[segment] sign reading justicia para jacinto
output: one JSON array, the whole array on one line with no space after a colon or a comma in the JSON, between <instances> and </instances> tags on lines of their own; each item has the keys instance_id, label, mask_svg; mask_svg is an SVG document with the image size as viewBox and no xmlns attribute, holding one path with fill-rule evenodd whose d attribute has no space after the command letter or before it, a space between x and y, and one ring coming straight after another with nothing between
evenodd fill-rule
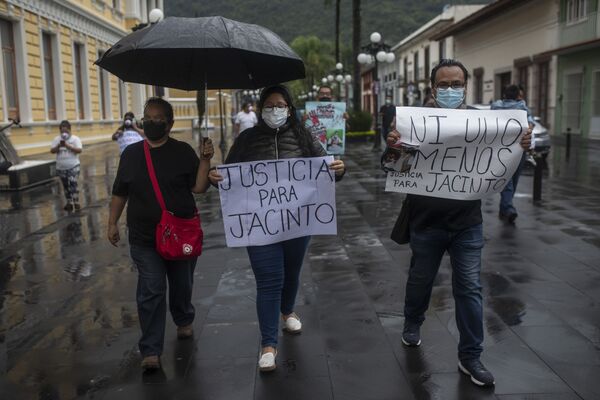
<instances>
[{"instance_id":1,"label":"sign reading justicia para jacinto","mask_svg":"<svg viewBox=\"0 0 600 400\"><path fill-rule=\"evenodd\" d=\"M227 246L232 247L264 245L307 235L337 235L337 220L335 200L335 176L328 166L333 160L332 156L325 157L299 158L248 162L224 165L217 167L224 180L219 183L219 189Z\"/></svg>"},{"instance_id":2,"label":"sign reading justicia para jacinto","mask_svg":"<svg viewBox=\"0 0 600 400\"><path fill-rule=\"evenodd\" d=\"M396 111L396 128L401 136L400 141L386 151L384 158L384 166L388 172L385 190L445 198L466 200L479 199L502 190L515 172L523 154L520 144L520 139L528 127L526 112L519 110L463 110L416 107L398 107Z\"/></svg>"}]
</instances>

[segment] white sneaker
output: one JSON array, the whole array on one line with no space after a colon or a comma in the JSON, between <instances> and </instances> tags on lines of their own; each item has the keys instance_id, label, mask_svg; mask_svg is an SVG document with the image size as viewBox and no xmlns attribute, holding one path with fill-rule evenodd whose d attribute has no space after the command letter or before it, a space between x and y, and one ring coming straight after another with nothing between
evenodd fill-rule
<instances>
[{"instance_id":1,"label":"white sneaker","mask_svg":"<svg viewBox=\"0 0 600 400\"><path fill-rule=\"evenodd\" d=\"M288 318L284 320L284 327L283 329L289 333L296 334L300 333L302 328L302 324L297 314L293 313L288 317Z\"/></svg>"},{"instance_id":2,"label":"white sneaker","mask_svg":"<svg viewBox=\"0 0 600 400\"><path fill-rule=\"evenodd\" d=\"M261 355L260 356L258 363L259 371L264 372L272 371L276 368L275 359L277 352L276 350L275 353L270 352L266 352Z\"/></svg>"}]
</instances>

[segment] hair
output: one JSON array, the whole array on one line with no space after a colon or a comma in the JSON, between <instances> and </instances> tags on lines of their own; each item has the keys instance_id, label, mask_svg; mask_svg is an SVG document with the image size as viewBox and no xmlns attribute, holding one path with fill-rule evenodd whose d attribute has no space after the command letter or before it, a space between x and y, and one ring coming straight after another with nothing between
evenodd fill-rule
<instances>
[{"instance_id":1,"label":"hair","mask_svg":"<svg viewBox=\"0 0 600 400\"><path fill-rule=\"evenodd\" d=\"M147 100L144 107L144 113L150 105L157 105L162 106L167 118L167 122L170 123L174 121L174 114L172 105L167 101L159 97L152 97L148 99Z\"/></svg>"},{"instance_id":2,"label":"hair","mask_svg":"<svg viewBox=\"0 0 600 400\"><path fill-rule=\"evenodd\" d=\"M513 85L506 86L503 91L503 98L506 99L511 100L515 100L518 98L520 90L521 90L518 85L512 84Z\"/></svg>"},{"instance_id":3,"label":"hair","mask_svg":"<svg viewBox=\"0 0 600 400\"><path fill-rule=\"evenodd\" d=\"M133 118L135 118L135 116L133 112L129 111L124 114L123 119L127 119L128 117Z\"/></svg>"},{"instance_id":4,"label":"hair","mask_svg":"<svg viewBox=\"0 0 600 400\"><path fill-rule=\"evenodd\" d=\"M312 134L306 129L304 125L298 118L295 106L293 104L292 98L287 87L281 84L279 84L264 88L261 92L257 106L260 112L257 115L259 122L263 127L266 126L262 118L262 108L267 98L274 93L278 93L282 95L288 106L289 112L290 114L288 118L289 129L293 131L299 143L303 153L303 156L308 157L312 156L311 152L313 140Z\"/></svg>"},{"instance_id":5,"label":"hair","mask_svg":"<svg viewBox=\"0 0 600 400\"><path fill-rule=\"evenodd\" d=\"M59 128L63 126L65 126L69 128L70 130L71 126L71 125L69 121L67 120L62 120L59 124Z\"/></svg>"},{"instance_id":6,"label":"hair","mask_svg":"<svg viewBox=\"0 0 600 400\"><path fill-rule=\"evenodd\" d=\"M452 59L442 59L431 71L430 77L431 87L435 87L437 71L441 68L448 67L459 67L462 71L464 76L465 84L468 79L468 72L464 65L460 61Z\"/></svg>"},{"instance_id":7,"label":"hair","mask_svg":"<svg viewBox=\"0 0 600 400\"><path fill-rule=\"evenodd\" d=\"M321 91L321 89L329 89L330 92L333 93L333 88L332 90L331 86L327 85L324 85L320 86L317 92Z\"/></svg>"}]
</instances>

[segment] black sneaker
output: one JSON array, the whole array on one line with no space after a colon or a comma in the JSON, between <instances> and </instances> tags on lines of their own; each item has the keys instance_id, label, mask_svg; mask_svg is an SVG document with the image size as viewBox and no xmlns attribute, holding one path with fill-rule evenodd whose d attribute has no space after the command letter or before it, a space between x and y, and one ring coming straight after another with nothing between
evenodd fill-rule
<instances>
[{"instance_id":1,"label":"black sneaker","mask_svg":"<svg viewBox=\"0 0 600 400\"><path fill-rule=\"evenodd\" d=\"M465 374L468 375L473 383L479 386L486 387L495 385L495 381L493 375L484 366L479 359L473 359L471 360L459 361L458 366L460 371Z\"/></svg>"},{"instance_id":2,"label":"black sneaker","mask_svg":"<svg viewBox=\"0 0 600 400\"><path fill-rule=\"evenodd\" d=\"M402 336L402 343L406 346L411 347L415 347L420 346L421 342L420 335L420 326L408 323L405 323Z\"/></svg>"}]
</instances>

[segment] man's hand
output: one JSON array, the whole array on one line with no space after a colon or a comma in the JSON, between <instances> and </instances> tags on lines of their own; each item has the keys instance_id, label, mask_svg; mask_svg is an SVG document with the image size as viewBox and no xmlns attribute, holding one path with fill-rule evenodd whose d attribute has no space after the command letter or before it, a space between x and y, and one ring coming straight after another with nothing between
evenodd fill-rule
<instances>
[{"instance_id":1,"label":"man's hand","mask_svg":"<svg viewBox=\"0 0 600 400\"><path fill-rule=\"evenodd\" d=\"M216 185L223 180L223 178L216 169L212 169L209 171L208 178L211 183L211 184Z\"/></svg>"},{"instance_id":2,"label":"man's hand","mask_svg":"<svg viewBox=\"0 0 600 400\"><path fill-rule=\"evenodd\" d=\"M109 241L113 246L117 247L117 244L120 240L119 230L117 225L115 224L110 224L109 223L107 236Z\"/></svg>"},{"instance_id":3,"label":"man's hand","mask_svg":"<svg viewBox=\"0 0 600 400\"><path fill-rule=\"evenodd\" d=\"M388 133L386 140L386 143L388 147L395 147L399 146L397 144L400 140L400 133L396 130L394 129Z\"/></svg>"},{"instance_id":4,"label":"man's hand","mask_svg":"<svg viewBox=\"0 0 600 400\"><path fill-rule=\"evenodd\" d=\"M335 175L338 176L344 175L343 174L345 170L345 166L342 160L334 160L330 165L329 163L329 168L334 171Z\"/></svg>"},{"instance_id":5,"label":"man's hand","mask_svg":"<svg viewBox=\"0 0 600 400\"><path fill-rule=\"evenodd\" d=\"M534 129L530 126L525 134L522 138L520 144L522 148L524 151L528 151L530 148L532 136L532 129Z\"/></svg>"}]
</instances>

